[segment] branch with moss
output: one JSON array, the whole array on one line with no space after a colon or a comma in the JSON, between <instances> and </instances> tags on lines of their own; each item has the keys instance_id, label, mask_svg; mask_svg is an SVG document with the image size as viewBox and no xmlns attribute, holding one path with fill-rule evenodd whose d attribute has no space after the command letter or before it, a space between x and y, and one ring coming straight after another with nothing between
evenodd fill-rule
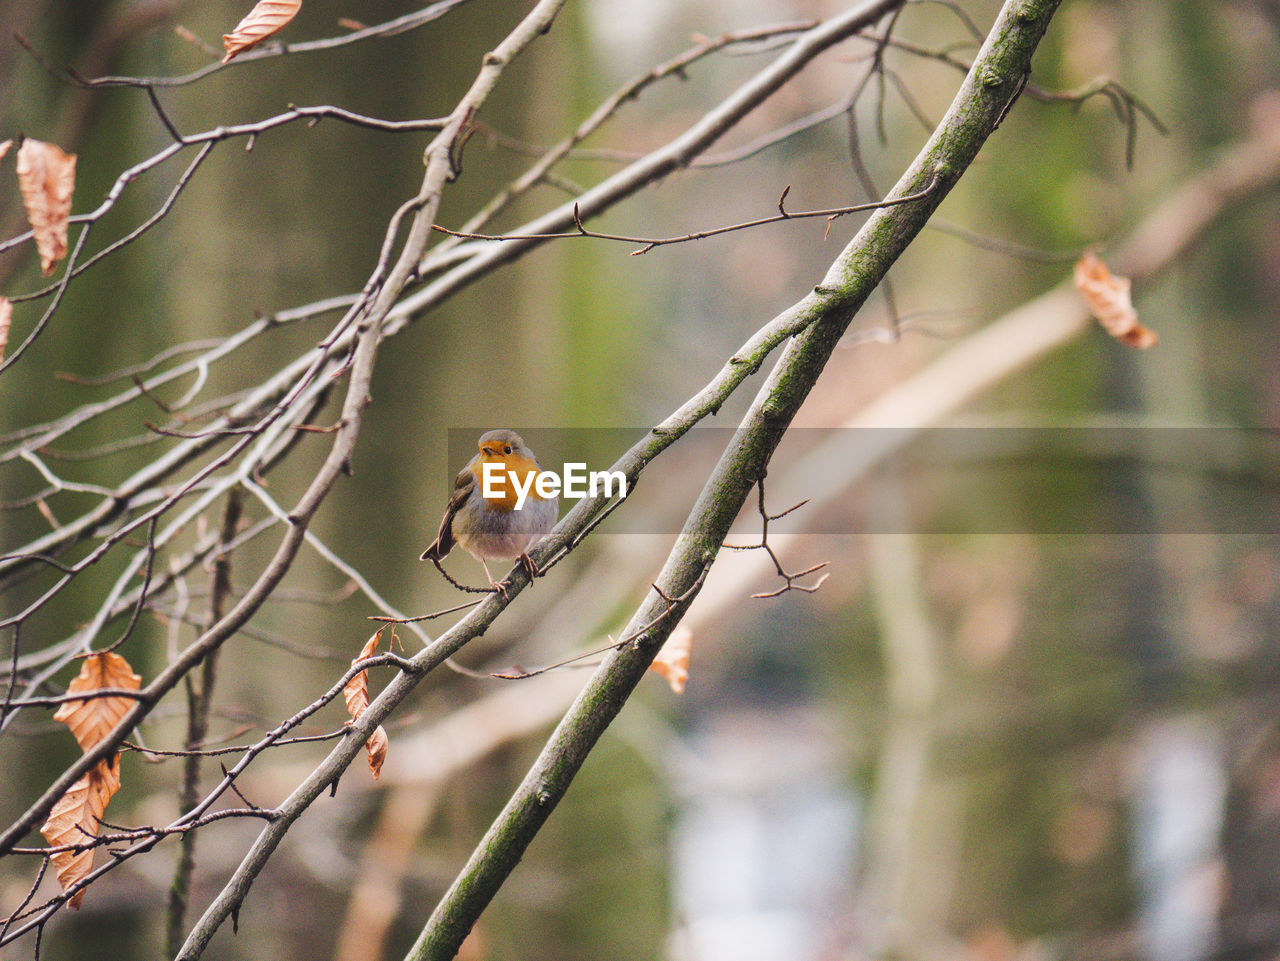
<instances>
[{"instance_id":1,"label":"branch with moss","mask_svg":"<svg viewBox=\"0 0 1280 961\"><path fill-rule=\"evenodd\" d=\"M625 634L637 632L633 643L609 654L567 713L522 782L433 913L408 956L412 961L442 961L454 957L471 927L523 855L607 726L616 716L688 606L750 492L765 475L769 460L855 313L920 230L1005 116L1029 75L1032 56L1058 4L1056 0L1008 0L944 119L890 194L889 199L922 192L936 177L939 187L914 204L878 209L834 262L820 286L785 314L802 321L743 420L692 510L649 599L634 613ZM673 616L656 617L680 598Z\"/></svg>"}]
</instances>

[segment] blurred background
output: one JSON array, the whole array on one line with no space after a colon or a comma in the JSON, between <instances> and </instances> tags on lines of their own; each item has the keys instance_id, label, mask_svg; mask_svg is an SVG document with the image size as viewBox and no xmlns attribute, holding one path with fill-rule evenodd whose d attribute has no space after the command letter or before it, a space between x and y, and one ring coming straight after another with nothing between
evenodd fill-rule
<instances>
[{"instance_id":1,"label":"blurred background","mask_svg":"<svg viewBox=\"0 0 1280 961\"><path fill-rule=\"evenodd\" d=\"M770 529L789 571L827 562L820 591L751 599L784 585L763 552L725 552L687 621L694 649L686 692L647 678L467 942L465 957L501 959L1101 959L1274 958L1280 949L1280 552L1273 431L1280 425L1280 191L1274 177L1234 205L1134 298L1160 345L1136 353L1090 325L967 397L927 448L903 434L894 457L816 477L805 454L835 448L877 451L879 435L840 426L997 319L1067 280L1082 249L1113 251L1183 186L1280 125L1280 6L1273 0L1065 0L1035 58L1034 85L1068 91L1110 76L1150 106L1168 133L1138 117L1132 170L1126 166L1126 128L1104 96L1077 105L1022 98L937 217L980 237L926 230L859 315L770 470L769 511L829 491ZM753 331L807 292L858 227L854 218L791 222L630 256L633 246L588 240L546 245L417 319L383 349L354 463L313 524L318 537L392 606L417 614L456 603L457 595L418 555L433 537L454 474L482 429L518 427L547 464L576 459L601 469L706 382ZM375 263L388 218L418 187L425 134L367 131L325 120L215 149L162 224L71 285L59 315L5 378L0 431L41 423L120 389L83 382L146 361L173 344L232 335L256 316L359 290ZM435 672L388 725L392 747L381 781L354 766L292 831L208 959L400 958L588 673L579 664L520 682ZM49 63L93 74L180 75L210 62L175 26L215 43L250 7L238 2L0 0L0 136L48 139L79 155L75 212L94 208L119 173L170 142L139 89L79 90L54 78L7 35L18 30ZM567 7L551 32L512 66L484 111L439 219L454 228L624 82L705 36L844 10L831 0L599 0ZM157 94L179 130L196 131L326 102L389 120L445 115L527 4L474 0L438 21L391 38L242 65ZM672 449L619 514L457 658L480 671L536 667L605 643L646 591L727 434L710 429ZM211 737L242 744L313 700L347 667L383 609L319 552L305 548L280 592L221 654ZM599 231L663 237L769 215L786 185L792 211L868 200L842 116L732 164L681 171L592 224ZM176 847L162 846L107 876L43 932L44 959L159 957ZM565 181L588 186L679 133L775 55L752 48L710 58L646 92L559 170ZM961 74L945 64L889 49L897 83L871 84L856 106L857 154L877 192L887 190L950 102ZM847 98L865 73L872 43L852 39L824 55L711 151L729 151ZM64 726L28 711L0 739L0 814L8 825L77 754ZM992 0L908 4L894 36L965 61L1000 6ZM252 385L324 336L323 320L275 329L209 373L209 397ZM165 823L176 816L178 767L127 754L113 824ZM65 637L89 618L119 570L104 564L22 631L23 652ZM231 820L200 834L192 910L203 910L257 833L257 824ZM121 652L147 680L195 633L162 595ZM383 0L309 0L283 36L289 42L341 34L340 18L378 24L410 8ZM253 802L278 803L328 750L325 744L283 748L259 760L239 784ZM95 242L105 244L157 210L180 172L172 164L131 184ZM79 429L65 446L84 451L138 433L163 413L139 402ZM310 438L268 480L279 504L296 501L327 444ZM146 446L62 468L84 483L115 483L147 461ZM34 857L0 862L0 909L14 911L35 878ZM150 747L178 747L185 703L174 697L141 732ZM5 294L39 284L34 254L27 247L0 258ZM0 513L6 551L48 529L31 508ZM0 220L8 237L24 229L9 160L0 167ZM235 554L232 581L246 587L276 544L272 534ZM27 464L0 471L0 501L15 502L40 483ZM541 186L500 222L508 230L565 198ZM345 717L336 703L307 722L301 733L333 731ZM758 376L714 420L730 428L764 375ZM735 544L759 542L759 517L749 503ZM44 583L25 582L3 600L11 615ZM19 305L11 345L29 331L39 307ZM474 584L480 567L463 554L447 565ZM0 956L30 957L30 938Z\"/></svg>"}]
</instances>

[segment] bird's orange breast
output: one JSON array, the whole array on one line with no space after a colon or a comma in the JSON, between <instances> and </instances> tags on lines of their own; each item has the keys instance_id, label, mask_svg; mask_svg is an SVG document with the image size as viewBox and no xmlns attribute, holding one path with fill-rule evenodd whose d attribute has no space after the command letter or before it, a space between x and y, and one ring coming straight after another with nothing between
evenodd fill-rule
<instances>
[{"instance_id":1,"label":"bird's orange breast","mask_svg":"<svg viewBox=\"0 0 1280 961\"><path fill-rule=\"evenodd\" d=\"M511 511L515 509L518 499L516 483L525 491L527 498L540 500L544 499L536 492L535 485L537 476L540 472L535 460L518 455L492 454L482 452L474 463L472 470L476 477L478 487L483 497L485 490L485 463L492 464L489 470L491 477L488 487L496 496L484 498L485 507L489 510Z\"/></svg>"}]
</instances>

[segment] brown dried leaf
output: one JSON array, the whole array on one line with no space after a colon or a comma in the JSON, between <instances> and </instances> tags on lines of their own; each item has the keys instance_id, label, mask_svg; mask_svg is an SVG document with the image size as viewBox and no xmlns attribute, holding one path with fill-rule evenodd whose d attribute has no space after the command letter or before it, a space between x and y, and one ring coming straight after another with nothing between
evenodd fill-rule
<instances>
[{"instance_id":1,"label":"brown dried leaf","mask_svg":"<svg viewBox=\"0 0 1280 961\"><path fill-rule=\"evenodd\" d=\"M1136 311L1132 304L1130 293L1131 282L1127 277L1113 276L1102 261L1090 251L1085 253L1076 263L1074 269L1075 285L1085 299L1091 311L1107 332L1123 343L1139 349L1149 348L1158 342L1158 334L1139 323Z\"/></svg>"},{"instance_id":2,"label":"brown dried leaf","mask_svg":"<svg viewBox=\"0 0 1280 961\"><path fill-rule=\"evenodd\" d=\"M121 786L119 754L115 754L110 762L102 761L76 782L55 804L40 831L52 847L79 845L96 838L106 806ZM53 719L66 723L84 751L88 751L101 742L133 705L133 699L119 696L81 698L63 702ZM69 694L88 694L105 689L139 690L141 680L123 657L111 652L99 652L85 658L80 671L68 687ZM95 849L57 851L51 856L59 881L65 891L90 873ZM81 890L67 903L78 908L85 893Z\"/></svg>"},{"instance_id":3,"label":"brown dried leaf","mask_svg":"<svg viewBox=\"0 0 1280 961\"><path fill-rule=\"evenodd\" d=\"M103 760L76 782L55 804L40 831L51 847L84 844L96 838L107 804L120 787L120 761L117 753L110 764ZM88 875L92 870L95 848L57 851L51 855L58 879L64 891ZM85 892L82 888L68 902L70 907L79 908Z\"/></svg>"},{"instance_id":4,"label":"brown dried leaf","mask_svg":"<svg viewBox=\"0 0 1280 961\"><path fill-rule=\"evenodd\" d=\"M379 778L381 769L386 758L389 746L389 738L383 726L379 725L366 742L366 749L368 757L368 762L374 781Z\"/></svg>"},{"instance_id":5,"label":"brown dried leaf","mask_svg":"<svg viewBox=\"0 0 1280 961\"><path fill-rule=\"evenodd\" d=\"M367 671L361 671L351 678L345 686L343 691L344 699L348 712L354 721L367 707L369 703L368 690L368 678ZM352 660L353 665L373 655L379 643L382 629L379 629L365 644L356 658Z\"/></svg>"},{"instance_id":6,"label":"brown dried leaf","mask_svg":"<svg viewBox=\"0 0 1280 961\"><path fill-rule=\"evenodd\" d=\"M8 299L0 295L0 360L3 360L5 349L6 348L10 331L12 314L12 304Z\"/></svg>"},{"instance_id":7,"label":"brown dried leaf","mask_svg":"<svg viewBox=\"0 0 1280 961\"><path fill-rule=\"evenodd\" d=\"M369 705L367 671L360 671L348 681L343 691L346 707L354 722ZM381 768L385 760L389 745L389 738L380 724L366 742L366 748L370 769L375 780L379 777ZM382 631L380 628L365 644L358 655L352 660L353 665L373 655L379 643Z\"/></svg>"},{"instance_id":8,"label":"brown dried leaf","mask_svg":"<svg viewBox=\"0 0 1280 961\"><path fill-rule=\"evenodd\" d=\"M238 54L250 49L279 31L295 17L301 7L301 0L260 0L239 23L231 33L223 36L223 41L226 52L222 60L224 64Z\"/></svg>"},{"instance_id":9,"label":"brown dried leaf","mask_svg":"<svg viewBox=\"0 0 1280 961\"><path fill-rule=\"evenodd\" d=\"M45 276L52 274L57 264L67 254L67 230L75 181L76 155L64 153L57 145L28 138L22 141L17 154L17 176L29 223L33 230L42 265Z\"/></svg>"},{"instance_id":10,"label":"brown dried leaf","mask_svg":"<svg viewBox=\"0 0 1280 961\"><path fill-rule=\"evenodd\" d=\"M675 694L680 694L684 691L689 675L691 648L693 635L691 629L682 624L675 628L649 667L665 679Z\"/></svg>"},{"instance_id":11,"label":"brown dried leaf","mask_svg":"<svg viewBox=\"0 0 1280 961\"><path fill-rule=\"evenodd\" d=\"M54 715L54 720L65 722L85 753L96 746L119 722L135 703L134 699L120 696L105 696L74 700L63 703ZM84 659L80 672L67 689L68 694L90 693L106 688L139 690L141 680L124 658L112 652L102 652L90 655Z\"/></svg>"}]
</instances>

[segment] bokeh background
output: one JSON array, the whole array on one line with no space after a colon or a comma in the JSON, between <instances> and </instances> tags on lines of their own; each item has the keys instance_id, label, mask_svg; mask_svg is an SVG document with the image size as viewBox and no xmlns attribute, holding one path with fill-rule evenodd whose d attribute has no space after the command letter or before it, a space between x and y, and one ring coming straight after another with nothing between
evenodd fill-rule
<instances>
[{"instance_id":1,"label":"bokeh background","mask_svg":"<svg viewBox=\"0 0 1280 961\"><path fill-rule=\"evenodd\" d=\"M683 696L650 678L601 744L464 949L468 958L720 961L777 958L1273 959L1280 948L1280 732L1277 702L1280 572L1273 432L1280 423L1280 190L1273 183L1233 207L1136 301L1161 343L1137 354L1092 327L964 405L940 449L912 449L776 526L792 570L828 561L820 591L750 599L781 584L761 555L726 555L692 613L692 674ZM547 245L420 318L383 351L353 468L316 518L317 535L392 604L416 614L452 603L455 593L417 557L432 536L467 437L494 425L525 429L544 461L582 460L601 468L704 383L756 328L811 289L857 225L794 222L630 256L631 246L579 240ZM938 216L1000 244L926 230L858 318L772 468L781 477L818 443L873 443L836 425L982 327L1067 278L1075 253L1114 245L1183 184L1280 121L1280 6L1272 0L1065 0L1035 60L1034 84L1061 91L1111 76L1151 106L1168 133L1139 120L1133 169L1126 168L1126 129L1103 97L1076 106L1022 98ZM375 261L388 217L418 186L424 135L371 132L327 121L216 149L161 225L72 285L57 320L5 378L0 430L42 422L112 390L54 378L59 370L89 378L145 361L173 343L229 336L256 315L359 290ZM391 756L380 783L355 769L297 825L209 959L400 958L586 673L575 666L519 683L434 674L390 724ZM688 47L691 37L834 12L831 0L599 0L574 5L502 80L440 215L454 227L529 163L523 147L557 141L623 81ZM236 67L159 96L180 130L200 130L323 102L390 119L444 115L526 4L478 0L399 37ZM537 666L602 643L644 593L724 436L713 429L676 448L617 517L458 658L482 670ZM366 637L376 606L318 553L304 551L281 592L222 653L213 733L241 741L308 703L340 674ZM834 207L867 199L850 156L850 123L837 118L735 164L681 172L603 217L598 229L661 237L768 215L788 183L790 209ZM250 4L2 0L0 18L52 62L95 74L178 75L209 62L173 26L216 40ZM81 91L56 79L7 38L0 46L0 134L53 140L80 155L75 210L90 210L122 169L163 148L168 137L139 90ZM107 877L44 932L44 959L158 957L174 853L163 846ZM888 52L911 97L872 85L857 107L860 153L878 190L892 182L947 105L960 75L943 64ZM628 105L588 146L633 155L668 141L770 56L714 56ZM726 150L842 99L860 79L872 45L855 39L829 52L725 139ZM47 717L25 716L0 741L0 813L8 824L76 754L70 736ZM110 818L121 825L175 817L177 767L128 755ZM277 330L210 375L210 394L250 385L323 335L320 325ZM194 908L208 903L257 830L231 821L201 834ZM285 39L335 35L340 17L376 24L409 9L384 0L308 0ZM971 56L969 31L948 5L915 3L897 24L902 39ZM282 749L253 766L241 789L264 805L282 799L326 747ZM114 574L106 569L51 606L23 645L64 637L89 616ZM122 652L146 678L193 632L155 610ZM177 168L137 181L102 230L122 232L158 207ZM158 412L139 403L76 434L81 449L135 433ZM319 439L269 478L278 502L296 499L322 451ZM0 909L11 912L32 882L34 859L0 862ZM143 463L145 448L86 464L79 478L106 483ZM7 550L40 532L44 519L31 510L0 513ZM617 168L606 156L583 155L563 166L565 178L589 185ZM0 167L0 219L9 237L21 224L11 165ZM179 700L142 731L150 746L178 746ZM37 283L33 255L3 260L6 293ZM506 227L562 201L545 187L521 200ZM28 469L7 465L0 500L14 501L35 482ZM962 0L956 5L985 31L999 4ZM271 544L239 554L233 576L242 587ZM794 476L769 501L774 511L807 494ZM731 427L759 377L715 419ZM304 730L331 731L343 718L334 704ZM758 518L745 512L739 544L758 536ZM474 581L479 566L460 556L449 567ZM1004 427L1090 430L999 434ZM35 316L16 313L15 342Z\"/></svg>"}]
</instances>

